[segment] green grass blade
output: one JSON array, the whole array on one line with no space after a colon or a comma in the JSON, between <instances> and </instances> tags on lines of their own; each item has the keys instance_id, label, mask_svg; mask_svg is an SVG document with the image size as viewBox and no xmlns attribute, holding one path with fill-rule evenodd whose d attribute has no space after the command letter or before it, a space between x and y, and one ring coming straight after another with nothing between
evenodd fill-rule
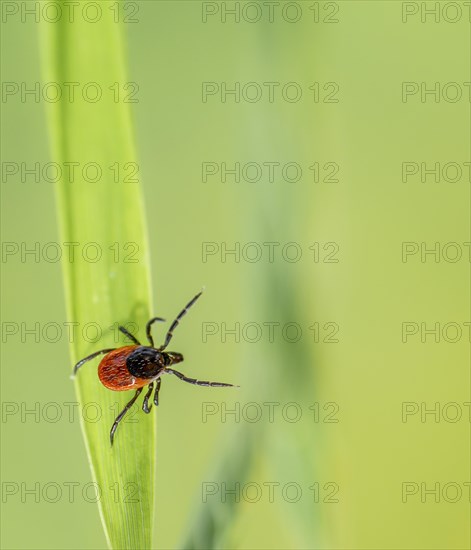
<instances>
[{"instance_id":1,"label":"green grass blade","mask_svg":"<svg viewBox=\"0 0 471 550\"><path fill-rule=\"evenodd\" d=\"M195 516L184 535L179 547L183 550L206 550L231 547L229 536L239 511L239 506L231 499L224 503L210 499L206 502L201 502L201 493L195 501ZM212 483L220 484L224 483L229 487L234 487L236 483L243 485L248 479L252 470L255 446L258 436L258 430L241 429L228 440L222 452L215 461L215 467L208 471Z\"/></svg>"},{"instance_id":2,"label":"green grass blade","mask_svg":"<svg viewBox=\"0 0 471 550\"><path fill-rule=\"evenodd\" d=\"M148 256L143 206L138 183L123 181L123 164L137 161L133 145L129 104L124 101L126 80L121 29L110 14L104 14L100 21L92 24L81 19L70 24L64 17L59 24L44 23L42 30L43 74L45 82L56 82L63 92L61 100L50 104L48 112L54 161L65 167L65 163L76 163L74 174L58 184L56 191L62 240L66 243L79 243L68 248L74 251L74 259L63 261L68 314L69 320L79 324L78 335L86 323L96 323L102 330L102 337L94 343L78 338L71 346L71 364L96 350L119 346L117 332L110 328L116 323L135 322L141 331L149 314L150 297ZM144 415L140 410L129 422L121 423L112 449L109 440L109 431L116 414L132 396L134 392L112 392L103 387L97 378L98 359L83 366L75 382L80 405L98 403L101 417L97 422L83 422L82 426L92 471L100 492L99 507L108 543L112 548L146 549L151 547L155 476L155 414ZM87 163L94 163L101 171L101 177L95 183L93 169L89 174L83 170ZM58 375L67 375L67 364L58 369ZM95 89L103 94L98 101L93 101ZM95 250L101 250L101 257L95 261Z\"/></svg>"},{"instance_id":3,"label":"green grass blade","mask_svg":"<svg viewBox=\"0 0 471 550\"><path fill-rule=\"evenodd\" d=\"M263 467L268 480L272 480L282 485L295 481L307 495L318 478L317 458L323 442L314 422L305 420L304 422L241 422L239 429L228 434L228 442L218 454L215 460L215 467L208 470L208 478L220 488L224 486L230 488L241 487L257 478L257 469ZM312 345L299 341L296 345L277 341L258 350L254 349L242 360L241 403L262 403L273 402L298 404L306 417L317 394L312 355ZM248 509L243 500L235 502L232 494L222 499L222 488L218 498L195 499L194 518L189 524L180 548L186 550L197 550L225 548L238 548L242 534L234 527ZM266 319L297 319L296 312L301 310L302 293L298 289L298 282L292 280L288 271L275 270L269 265L262 274L265 294L254 297L251 303L256 310L266 311ZM300 547L309 547L312 541L320 541L319 513L311 498L301 499L295 507L278 496L269 506L273 509L273 517L293 525L292 537ZM262 241L270 241L269 234ZM310 325L307 319L302 326Z\"/></svg>"}]
</instances>

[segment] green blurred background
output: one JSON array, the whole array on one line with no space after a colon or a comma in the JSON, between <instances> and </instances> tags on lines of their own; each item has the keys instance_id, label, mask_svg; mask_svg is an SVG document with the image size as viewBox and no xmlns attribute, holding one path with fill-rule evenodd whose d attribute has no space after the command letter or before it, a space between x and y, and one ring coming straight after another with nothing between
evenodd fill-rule
<instances>
[{"instance_id":1,"label":"green blurred background","mask_svg":"<svg viewBox=\"0 0 471 550\"><path fill-rule=\"evenodd\" d=\"M237 394L164 381L157 431L156 548L188 547L207 518L208 510L232 520L217 542L221 548L399 548L403 549L466 548L470 546L469 491L470 469L469 282L469 182L469 80L469 21L466 3L440 3L438 13L426 15L437 3L347 1L274 3L272 13L264 2L243 2L149 1L125 3L127 17L137 20L123 25L127 37L129 81L138 83L138 102L131 105L150 240L154 302L150 310L169 319L204 284L205 295L178 330L172 345L186 356L183 370L190 376L241 383ZM7 332L13 324L66 323L60 264L16 255L2 258L2 544L4 548L105 548L97 507L79 495L69 503L66 490L57 503L4 492L13 484L79 483L78 493L91 479L78 421L68 422L66 403L76 401L71 379L66 331L55 343ZM59 243L53 184L2 174L2 243ZM2 161L32 165L50 162L45 102L2 96ZM39 23L2 11L2 82L40 82ZM303 169L299 181L286 181L279 168L270 182L266 168L257 182L221 178L221 171L203 181L202 163L224 163L296 163ZM220 493L202 502L202 484L228 478L228 483L253 483L264 489L259 502L223 500ZM255 402L265 411L259 423L216 414L203 421L202 412L209 401L228 408ZM403 180L402 163L460 164L461 178L413 175ZM220 86L257 82L264 93L259 102L222 100ZM260 340L253 342L220 336L223 322L228 328L253 322L264 328ZM220 249L257 242L264 252L259 262L223 256ZM303 336L294 344L277 329L271 343L265 323L299 323ZM296 82L303 94L298 103L285 100L279 92L287 82ZM280 250L292 241L303 251L299 262L286 261ZM303 491L298 503L282 497L281 487L296 482ZM303 414L298 422L289 422L279 411L291 401ZM64 416L57 422L45 422L42 412L55 401ZM463 258L452 262L444 251L447 243L457 243ZM219 92L202 100L203 82L217 82ZM416 82L419 92L402 99L403 82ZM417 243L419 252L402 259L403 242ZM417 323L418 333L403 339L403 323ZM239 454L248 456L244 472L232 474ZM437 244L440 256L421 256L420 249ZM263 402L280 403L271 423ZM440 322L438 336L422 334L421 322L429 328ZM216 243L217 253L203 259L204 243ZM280 82L270 103L264 82ZM205 323L215 323L219 333L203 338ZM278 242L273 263L268 258L266 242ZM39 406L39 422L19 412ZM440 91L420 98L421 82ZM403 417L404 402L418 405L415 414ZM266 482L280 483L271 503ZM320 82L320 100L315 103L310 86ZM111 17L113 2L102 2L104 17ZM315 503L310 485L320 486L320 501ZM438 487L437 500L420 486ZM313 181L313 164L319 163L320 181ZM240 20L224 12L224 8L240 10ZM320 407L320 421L314 422L312 407ZM461 100L450 99L456 89L463 91ZM334 82L336 102L327 102ZM421 416L422 411L436 407L438 413ZM319 342L310 326L319 325ZM339 173L328 178L334 162ZM404 497L404 483L414 493Z\"/></svg>"}]
</instances>

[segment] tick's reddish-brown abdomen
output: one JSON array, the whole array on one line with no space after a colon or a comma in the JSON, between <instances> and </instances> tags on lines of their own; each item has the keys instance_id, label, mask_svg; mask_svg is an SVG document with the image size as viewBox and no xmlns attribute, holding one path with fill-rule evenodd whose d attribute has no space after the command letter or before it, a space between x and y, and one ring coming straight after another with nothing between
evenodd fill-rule
<instances>
[{"instance_id":1,"label":"tick's reddish-brown abdomen","mask_svg":"<svg viewBox=\"0 0 471 550\"><path fill-rule=\"evenodd\" d=\"M125 391L133 389L137 389L149 384L151 380L139 378L132 375L128 370L126 366L126 359L132 351L138 347L140 347L136 345L122 347L112 351L104 356L99 365L98 370L98 376L103 385L109 389L115 391Z\"/></svg>"}]
</instances>

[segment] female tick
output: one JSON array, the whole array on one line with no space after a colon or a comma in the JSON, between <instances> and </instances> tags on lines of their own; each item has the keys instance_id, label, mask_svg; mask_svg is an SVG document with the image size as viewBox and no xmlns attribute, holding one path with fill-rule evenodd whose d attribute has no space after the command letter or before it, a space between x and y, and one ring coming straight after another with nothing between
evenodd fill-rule
<instances>
[{"instance_id":1,"label":"female tick","mask_svg":"<svg viewBox=\"0 0 471 550\"><path fill-rule=\"evenodd\" d=\"M201 295L202 290L190 301L178 315L171 325L167 333L164 344L158 348L155 348L151 330L152 324L157 321L166 321L159 317L154 317L147 322L146 333L150 346L144 346L129 332L123 326L119 326L119 330L127 336L134 344L117 348L102 349L80 360L74 367L74 376L83 364L99 355L106 354L98 366L98 375L102 384L109 389L115 391L124 391L135 389L135 394L114 421L110 433L110 441L113 446L114 435L119 423L135 402L145 386L148 386L143 402L142 408L145 413L150 413L151 407L149 400L154 390L153 402L157 407L159 393L161 385L161 375L166 374L173 374L183 381L200 386L225 387L239 387L227 383L203 381L187 377L182 373L169 367L184 360L182 354L165 350L172 339L173 332L182 318Z\"/></svg>"}]
</instances>

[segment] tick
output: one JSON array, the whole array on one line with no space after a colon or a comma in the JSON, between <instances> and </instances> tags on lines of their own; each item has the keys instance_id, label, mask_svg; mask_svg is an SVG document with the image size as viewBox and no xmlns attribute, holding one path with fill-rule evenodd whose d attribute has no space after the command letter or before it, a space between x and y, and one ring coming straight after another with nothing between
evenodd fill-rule
<instances>
[{"instance_id":1,"label":"tick","mask_svg":"<svg viewBox=\"0 0 471 550\"><path fill-rule=\"evenodd\" d=\"M187 377L182 373L170 367L183 361L183 355L177 352L165 351L173 336L173 332L182 318L201 295L202 290L191 300L177 316L169 328L163 345L156 349L151 332L151 328L154 322L164 322L165 320L159 317L151 318L146 325L146 336L151 346L143 346L124 326L119 326L119 330L135 344L116 348L102 349L80 360L74 367L74 375L87 362L100 355L105 354L98 367L98 376L102 384L109 389L115 391L137 390L134 395L114 421L110 433L110 440L112 446L115 433L120 422L135 402L145 386L148 386L143 402L142 409L146 414L150 413L152 405L148 403L154 390L153 403L157 407L161 382L161 375L166 374L171 374L186 382L200 386L223 387L239 387L232 384L217 382L203 381Z\"/></svg>"}]
</instances>

